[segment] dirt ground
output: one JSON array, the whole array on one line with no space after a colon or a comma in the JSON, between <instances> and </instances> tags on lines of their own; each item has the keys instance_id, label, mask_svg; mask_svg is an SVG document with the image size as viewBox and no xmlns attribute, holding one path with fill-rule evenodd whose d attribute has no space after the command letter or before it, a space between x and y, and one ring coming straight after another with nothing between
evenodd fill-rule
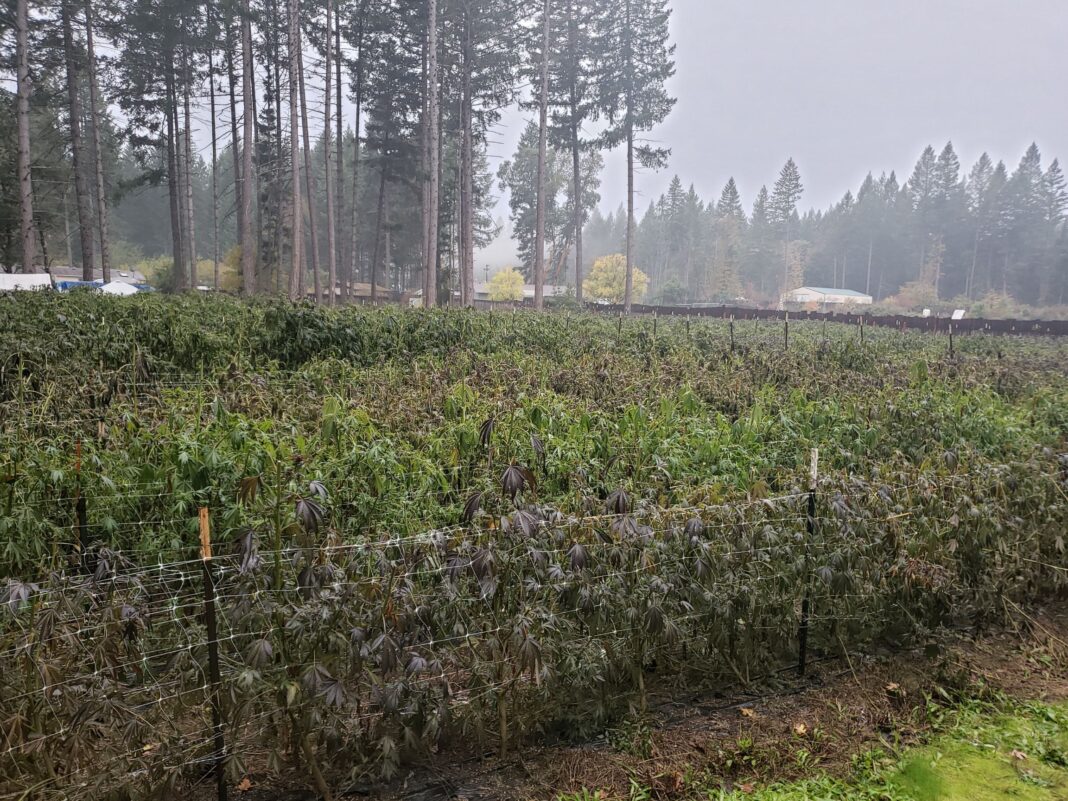
<instances>
[{"instance_id":1,"label":"dirt ground","mask_svg":"<svg viewBox=\"0 0 1068 801\"><path fill-rule=\"evenodd\" d=\"M891 754L932 734L941 711L962 700L1003 695L1018 699L1053 702L1068 699L1068 603L1051 608L1014 611L1014 622L1005 630L976 639L961 634L948 637L938 652L828 658L813 664L802 680L794 672L778 674L774 681L729 696L715 695L680 700L652 695L648 714L642 723L625 725L588 744L579 746L523 747L518 755L501 761L493 753L479 757L438 755L432 764L412 767L402 779L390 785L351 788L337 797L369 797L379 801L521 801L546 799L585 788L603 791L603 798L626 798L632 781L650 789L655 799L683 798L692 776L703 776L703 784L729 790L799 777L816 769L833 775L847 775L856 755L878 749ZM233 794L244 801L301 801L315 797L307 791L273 791L253 783L248 791Z\"/></svg>"}]
</instances>

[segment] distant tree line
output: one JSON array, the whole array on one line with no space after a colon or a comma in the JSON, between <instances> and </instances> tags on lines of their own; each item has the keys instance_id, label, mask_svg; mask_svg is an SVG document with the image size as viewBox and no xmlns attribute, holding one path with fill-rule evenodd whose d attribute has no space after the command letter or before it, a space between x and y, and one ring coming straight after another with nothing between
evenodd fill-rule
<instances>
[{"instance_id":1,"label":"distant tree line","mask_svg":"<svg viewBox=\"0 0 1068 801\"><path fill-rule=\"evenodd\" d=\"M695 301L775 300L781 292L805 284L857 290L907 306L927 305L954 299L979 299L993 292L1036 307L1068 304L1068 233L1065 222L1068 194L1062 169L1056 159L1044 167L1038 146L1031 145L1013 170L984 153L965 175L951 142L939 152L929 146L922 153L910 177L902 184L894 173L866 177L861 186L826 211L798 212L804 186L795 162L788 161L771 190L761 187L748 213L733 177L716 200L705 200L675 177L666 193L650 204L637 226L634 261L651 277L650 300L668 303ZM620 250L625 231L625 213L602 215L595 210L586 231L588 259Z\"/></svg>"},{"instance_id":2,"label":"distant tree line","mask_svg":"<svg viewBox=\"0 0 1068 801\"><path fill-rule=\"evenodd\" d=\"M18 87L0 100L0 258L5 269L35 270L61 259L81 264L85 278L136 252L169 255L168 285L176 289L221 282L228 273L245 294L276 291L342 302L357 280L391 288L422 288L430 306L459 290L463 303L474 303L474 249L497 234L491 216L493 180L487 169L487 141L504 108L522 101L535 117L525 141L532 159L528 176L500 174L501 181L529 185L530 239L522 242L538 287L572 250L582 255L582 231L594 204L600 150L625 148L632 209L634 169L664 164L668 151L649 146L642 136L665 118L675 102L663 88L674 69L664 0L8 0L0 14L5 69Z\"/></svg>"}]
</instances>

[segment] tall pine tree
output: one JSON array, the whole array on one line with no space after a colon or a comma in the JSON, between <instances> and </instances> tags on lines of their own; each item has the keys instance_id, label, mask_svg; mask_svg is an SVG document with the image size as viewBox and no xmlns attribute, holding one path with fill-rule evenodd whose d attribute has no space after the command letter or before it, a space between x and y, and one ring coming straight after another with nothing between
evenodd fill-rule
<instances>
[{"instance_id":1,"label":"tall pine tree","mask_svg":"<svg viewBox=\"0 0 1068 801\"><path fill-rule=\"evenodd\" d=\"M633 293L634 177L636 165L654 170L665 165L670 151L641 140L640 136L665 120L676 101L667 92L665 83L674 73L674 45L670 45L668 26L670 15L666 0L599 0L597 70L598 106L609 122L601 137L602 145L610 149L625 144L627 171L627 214L625 310L630 311Z\"/></svg>"}]
</instances>

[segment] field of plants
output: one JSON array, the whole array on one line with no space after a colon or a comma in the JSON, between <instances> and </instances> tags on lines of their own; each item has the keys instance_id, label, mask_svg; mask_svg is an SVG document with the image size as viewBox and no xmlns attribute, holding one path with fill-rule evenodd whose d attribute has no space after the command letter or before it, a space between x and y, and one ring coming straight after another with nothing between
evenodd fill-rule
<instances>
[{"instance_id":1,"label":"field of plants","mask_svg":"<svg viewBox=\"0 0 1068 801\"><path fill-rule=\"evenodd\" d=\"M583 738L644 709L651 692L752 683L797 662L800 638L814 655L928 643L945 625L985 629L1007 611L1068 589L1068 341L979 335L958 338L951 358L946 337L818 323L768 323L473 311L325 310L272 301L140 296L130 299L23 294L0 299L0 795L31 799L160 798L208 785L221 754L227 784L301 781L325 798L424 760L519 751L532 740ZM208 593L201 556L202 508L210 525L214 555ZM811 450L819 449L818 481L810 493Z\"/></svg>"}]
</instances>

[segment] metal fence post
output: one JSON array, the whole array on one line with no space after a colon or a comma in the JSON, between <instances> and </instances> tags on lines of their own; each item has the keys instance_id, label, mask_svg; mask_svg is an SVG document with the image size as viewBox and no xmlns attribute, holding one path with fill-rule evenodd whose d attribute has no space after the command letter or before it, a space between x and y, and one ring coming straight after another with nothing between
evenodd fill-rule
<instances>
[{"instance_id":1,"label":"metal fence post","mask_svg":"<svg viewBox=\"0 0 1068 801\"><path fill-rule=\"evenodd\" d=\"M211 684L211 696L213 739L213 756L218 800L227 801L227 786L225 766L225 742L222 715L222 694L219 655L215 590L213 570L209 509L203 506L199 511L201 558L203 573L205 624L207 636L209 677Z\"/></svg>"},{"instance_id":2,"label":"metal fence post","mask_svg":"<svg viewBox=\"0 0 1068 801\"><path fill-rule=\"evenodd\" d=\"M807 503L807 515L806 526L807 536L805 544L804 567L804 593L802 604L798 640L799 644L798 673L801 678L805 676L807 661L807 652L810 611L810 552L812 540L815 534L816 500L816 491L818 476L818 448L812 448L810 462L809 489Z\"/></svg>"}]
</instances>

